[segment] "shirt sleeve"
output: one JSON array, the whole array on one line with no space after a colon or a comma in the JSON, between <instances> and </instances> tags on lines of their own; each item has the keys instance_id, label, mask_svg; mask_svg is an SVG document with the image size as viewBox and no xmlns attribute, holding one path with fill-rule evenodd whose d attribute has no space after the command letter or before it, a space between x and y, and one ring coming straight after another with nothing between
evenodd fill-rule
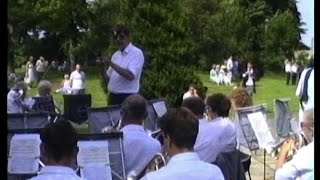
<instances>
[{"instance_id":1,"label":"shirt sleeve","mask_svg":"<svg viewBox=\"0 0 320 180\"><path fill-rule=\"evenodd\" d=\"M302 90L304 82L305 76L307 71L305 69L302 73L297 86L296 93L295 92L296 96L301 96L302 92Z\"/></svg>"},{"instance_id":2,"label":"shirt sleeve","mask_svg":"<svg viewBox=\"0 0 320 180\"><path fill-rule=\"evenodd\" d=\"M129 64L128 69L129 71L133 73L135 78L141 73L144 61L144 58L142 52L138 51L140 52L138 52L133 56L132 57Z\"/></svg>"}]
</instances>

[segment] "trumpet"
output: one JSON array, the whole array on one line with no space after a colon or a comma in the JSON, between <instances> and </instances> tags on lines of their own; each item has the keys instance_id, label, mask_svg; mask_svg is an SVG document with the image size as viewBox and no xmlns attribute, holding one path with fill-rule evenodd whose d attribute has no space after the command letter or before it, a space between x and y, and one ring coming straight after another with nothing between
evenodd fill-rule
<instances>
[{"instance_id":1,"label":"trumpet","mask_svg":"<svg viewBox=\"0 0 320 180\"><path fill-rule=\"evenodd\" d=\"M296 153L296 152L304 146L306 146L308 143L303 134L299 133L297 133L292 135L283 141L281 142L272 149L274 149L271 153L271 157L275 157L273 158L278 159L279 155L281 151L281 148L284 143L285 142L289 140L292 144L292 148L289 151L286 156L286 161L288 161L292 159L292 158Z\"/></svg>"}]
</instances>

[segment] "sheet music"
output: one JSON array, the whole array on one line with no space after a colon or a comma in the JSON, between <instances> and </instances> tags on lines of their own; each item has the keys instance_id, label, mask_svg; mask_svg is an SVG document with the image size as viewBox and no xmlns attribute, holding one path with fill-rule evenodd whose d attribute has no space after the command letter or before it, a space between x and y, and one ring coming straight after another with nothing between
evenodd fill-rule
<instances>
[{"instance_id":1,"label":"sheet music","mask_svg":"<svg viewBox=\"0 0 320 180\"><path fill-rule=\"evenodd\" d=\"M108 145L108 141L78 141L79 152L77 156L77 160L78 164L80 167L84 167L90 165L101 164L108 165L108 167L110 163L109 158Z\"/></svg>"},{"instance_id":2,"label":"sheet music","mask_svg":"<svg viewBox=\"0 0 320 180\"><path fill-rule=\"evenodd\" d=\"M259 144L262 148L266 149L266 150L269 154L272 150L271 145L275 143L275 142L270 131L268 126L266 122L266 119L260 110L257 112L251 113L247 115L250 123L255 134L258 140Z\"/></svg>"},{"instance_id":3,"label":"sheet music","mask_svg":"<svg viewBox=\"0 0 320 180\"><path fill-rule=\"evenodd\" d=\"M159 101L161 102L157 102L153 103L153 106L158 116L158 117L162 117L167 111L166 105L165 105L164 101Z\"/></svg>"},{"instance_id":4,"label":"sheet music","mask_svg":"<svg viewBox=\"0 0 320 180\"><path fill-rule=\"evenodd\" d=\"M89 165L84 167L80 169L80 173L81 177L87 180L112 180L111 168L110 167L100 163L100 164L93 165Z\"/></svg>"},{"instance_id":5,"label":"sheet music","mask_svg":"<svg viewBox=\"0 0 320 180\"><path fill-rule=\"evenodd\" d=\"M38 163L40 155L40 144L41 142L39 134L15 134L12 138L10 143L10 147L8 163L8 172L12 174L32 174L37 172L38 170Z\"/></svg>"}]
</instances>

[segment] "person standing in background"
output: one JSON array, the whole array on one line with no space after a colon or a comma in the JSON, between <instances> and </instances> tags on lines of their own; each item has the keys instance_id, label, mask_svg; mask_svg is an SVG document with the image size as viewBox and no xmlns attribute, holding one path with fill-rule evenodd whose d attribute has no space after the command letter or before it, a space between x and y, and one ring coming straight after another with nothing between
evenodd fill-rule
<instances>
[{"instance_id":1,"label":"person standing in background","mask_svg":"<svg viewBox=\"0 0 320 180\"><path fill-rule=\"evenodd\" d=\"M286 80L286 85L290 85L289 84L291 77L291 61L288 59L286 59L285 62L285 66Z\"/></svg>"},{"instance_id":2,"label":"person standing in background","mask_svg":"<svg viewBox=\"0 0 320 180\"><path fill-rule=\"evenodd\" d=\"M291 84L294 85L296 84L297 76L298 67L297 63L293 58L291 68Z\"/></svg>"},{"instance_id":3,"label":"person standing in background","mask_svg":"<svg viewBox=\"0 0 320 180\"><path fill-rule=\"evenodd\" d=\"M37 81L35 72L34 59L32 55L31 57L30 55L29 60L26 65L26 67L25 82L29 85L27 86L32 87L33 83Z\"/></svg>"},{"instance_id":4,"label":"person standing in background","mask_svg":"<svg viewBox=\"0 0 320 180\"><path fill-rule=\"evenodd\" d=\"M81 68L80 64L76 64L76 69L72 72L70 76L71 88L71 94L85 94L85 74L81 69Z\"/></svg>"},{"instance_id":5,"label":"person standing in background","mask_svg":"<svg viewBox=\"0 0 320 180\"><path fill-rule=\"evenodd\" d=\"M45 70L45 66L44 57L40 56L41 57L37 60L36 65L37 82L38 84L40 81L44 76Z\"/></svg>"},{"instance_id":6,"label":"person standing in background","mask_svg":"<svg viewBox=\"0 0 320 180\"><path fill-rule=\"evenodd\" d=\"M243 76L243 80L242 85L246 90L251 97L253 93L256 93L255 81L256 77L255 72L254 70L251 62L248 62L247 64L247 68L245 73L241 76Z\"/></svg>"}]
</instances>

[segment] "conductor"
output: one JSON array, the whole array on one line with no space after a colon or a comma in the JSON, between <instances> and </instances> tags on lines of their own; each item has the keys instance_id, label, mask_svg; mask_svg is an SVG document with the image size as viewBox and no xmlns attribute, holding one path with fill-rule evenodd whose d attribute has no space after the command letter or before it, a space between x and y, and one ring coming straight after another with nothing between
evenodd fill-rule
<instances>
[{"instance_id":1,"label":"conductor","mask_svg":"<svg viewBox=\"0 0 320 180\"><path fill-rule=\"evenodd\" d=\"M117 25L114 31L113 37L116 44L118 45L119 49L112 55L111 59L107 57L103 57L96 61L101 69L102 76L107 84L108 92L109 90L108 101L108 105L112 105L121 104L125 98L132 94L136 94L139 92L140 84L140 78L144 61L144 56L141 50L132 44L129 39L130 35L129 30L125 25Z\"/></svg>"}]
</instances>

